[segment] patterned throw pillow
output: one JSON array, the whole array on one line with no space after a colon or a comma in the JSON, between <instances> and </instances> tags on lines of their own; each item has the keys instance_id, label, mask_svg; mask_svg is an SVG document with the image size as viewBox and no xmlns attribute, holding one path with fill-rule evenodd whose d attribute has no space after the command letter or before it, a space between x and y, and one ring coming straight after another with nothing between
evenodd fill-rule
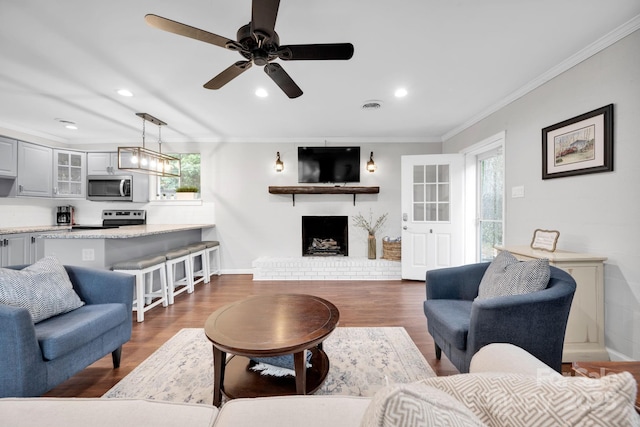
<instances>
[{"instance_id":1,"label":"patterned throw pillow","mask_svg":"<svg viewBox=\"0 0 640 427\"><path fill-rule=\"evenodd\" d=\"M419 383L390 385L381 389L374 395L361 421L360 427L411 427L434 426L446 427L450 426L463 427L476 427L485 426L475 415L460 402L446 393L435 388Z\"/></svg>"},{"instance_id":2,"label":"patterned throw pillow","mask_svg":"<svg viewBox=\"0 0 640 427\"><path fill-rule=\"evenodd\" d=\"M498 373L463 374L425 379L421 383L440 389L460 401L483 422L490 426L541 426L601 426L634 427L640 426L640 418L634 409L637 387L633 376L627 372L605 376L599 379L579 377L549 376L540 375L536 377L527 375Z\"/></svg>"},{"instance_id":3,"label":"patterned throw pillow","mask_svg":"<svg viewBox=\"0 0 640 427\"><path fill-rule=\"evenodd\" d=\"M35 324L48 318L79 308L84 304L74 290L64 266L54 257L46 257L21 270L16 270L4 268L0 268L0 304L23 308L28 310Z\"/></svg>"},{"instance_id":4,"label":"patterned throw pillow","mask_svg":"<svg viewBox=\"0 0 640 427\"><path fill-rule=\"evenodd\" d=\"M508 251L502 251L496 257L489 266L485 272L479 286L479 293L477 299L486 299L501 296L525 294L545 289L548 283L550 275L549 261L545 258L528 261L520 261Z\"/></svg>"}]
</instances>

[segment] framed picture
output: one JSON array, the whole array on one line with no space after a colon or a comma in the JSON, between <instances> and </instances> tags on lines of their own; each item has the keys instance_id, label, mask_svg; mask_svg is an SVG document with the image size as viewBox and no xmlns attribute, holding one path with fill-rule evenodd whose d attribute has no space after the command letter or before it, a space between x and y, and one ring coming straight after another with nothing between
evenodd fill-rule
<instances>
[{"instance_id":1,"label":"framed picture","mask_svg":"<svg viewBox=\"0 0 640 427\"><path fill-rule=\"evenodd\" d=\"M560 232L555 230L548 230L536 229L533 236L532 241L530 245L532 249L538 249L553 252L555 251Z\"/></svg>"},{"instance_id":2,"label":"framed picture","mask_svg":"<svg viewBox=\"0 0 640 427\"><path fill-rule=\"evenodd\" d=\"M542 178L546 179L601 172L613 171L613 103L595 110L542 129Z\"/></svg>"}]
</instances>

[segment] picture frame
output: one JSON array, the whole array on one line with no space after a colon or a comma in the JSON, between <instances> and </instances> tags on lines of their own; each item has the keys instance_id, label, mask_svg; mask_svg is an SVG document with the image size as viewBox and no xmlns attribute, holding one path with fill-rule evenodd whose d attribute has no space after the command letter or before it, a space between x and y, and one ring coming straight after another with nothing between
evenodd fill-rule
<instances>
[{"instance_id":1,"label":"picture frame","mask_svg":"<svg viewBox=\"0 0 640 427\"><path fill-rule=\"evenodd\" d=\"M554 252L555 251L560 232L556 230L551 230L535 229L534 233L530 247L533 249L538 249L550 252Z\"/></svg>"},{"instance_id":2,"label":"picture frame","mask_svg":"<svg viewBox=\"0 0 640 427\"><path fill-rule=\"evenodd\" d=\"M613 171L613 103L542 129L542 179L548 179L586 174Z\"/></svg>"}]
</instances>

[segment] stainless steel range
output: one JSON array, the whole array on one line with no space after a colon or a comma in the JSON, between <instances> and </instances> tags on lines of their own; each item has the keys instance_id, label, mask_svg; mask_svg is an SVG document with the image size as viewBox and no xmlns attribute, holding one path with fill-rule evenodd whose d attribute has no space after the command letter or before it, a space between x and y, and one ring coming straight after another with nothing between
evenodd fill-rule
<instances>
[{"instance_id":1,"label":"stainless steel range","mask_svg":"<svg viewBox=\"0 0 640 427\"><path fill-rule=\"evenodd\" d=\"M146 224L146 210L105 210L102 212L103 226L114 226L137 225L141 225Z\"/></svg>"},{"instance_id":2,"label":"stainless steel range","mask_svg":"<svg viewBox=\"0 0 640 427\"><path fill-rule=\"evenodd\" d=\"M102 224L90 225L74 225L71 229L78 230L103 229L116 228L129 225L141 225L146 224L146 210L103 210L102 215Z\"/></svg>"}]
</instances>

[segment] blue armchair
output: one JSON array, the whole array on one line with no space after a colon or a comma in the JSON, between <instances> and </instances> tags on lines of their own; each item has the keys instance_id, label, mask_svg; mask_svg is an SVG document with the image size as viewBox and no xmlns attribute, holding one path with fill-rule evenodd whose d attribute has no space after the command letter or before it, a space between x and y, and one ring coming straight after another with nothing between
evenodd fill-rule
<instances>
[{"instance_id":1,"label":"blue armchair","mask_svg":"<svg viewBox=\"0 0 640 427\"><path fill-rule=\"evenodd\" d=\"M436 357L440 360L442 351L462 374L468 372L472 356L482 347L491 343L511 343L524 349L557 371L561 371L564 337L571 304L576 288L575 280L567 273L550 265L550 278L546 289L523 295L503 296L475 301L482 278L490 262L428 271L426 275L426 300L423 306L428 325L428 330L435 342Z\"/></svg>"},{"instance_id":2,"label":"blue armchair","mask_svg":"<svg viewBox=\"0 0 640 427\"><path fill-rule=\"evenodd\" d=\"M69 312L55 316L34 324L27 309L0 304L0 397L17 397L40 396L111 352L114 368L119 367L122 345L130 339L132 330L132 302L135 276L113 272L73 266L65 266L74 289L85 305ZM13 266L12 269L21 269L26 266Z\"/></svg>"}]
</instances>

